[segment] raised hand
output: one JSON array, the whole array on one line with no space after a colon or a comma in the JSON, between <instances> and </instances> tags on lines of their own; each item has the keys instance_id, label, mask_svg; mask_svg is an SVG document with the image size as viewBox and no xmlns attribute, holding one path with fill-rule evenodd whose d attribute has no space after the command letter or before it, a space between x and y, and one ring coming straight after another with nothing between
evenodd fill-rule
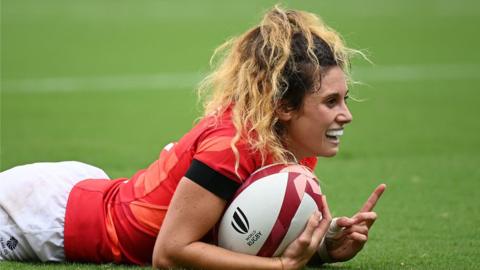
<instances>
[{"instance_id":1,"label":"raised hand","mask_svg":"<svg viewBox=\"0 0 480 270\"><path fill-rule=\"evenodd\" d=\"M354 257L364 246L368 239L368 234L371 227L374 223L378 215L373 210L373 209L386 188L386 184L380 184L373 192L358 213L351 217L342 217L335 219L330 228L329 233L326 238L326 248L329 256L332 261L345 261Z\"/></svg>"}]
</instances>

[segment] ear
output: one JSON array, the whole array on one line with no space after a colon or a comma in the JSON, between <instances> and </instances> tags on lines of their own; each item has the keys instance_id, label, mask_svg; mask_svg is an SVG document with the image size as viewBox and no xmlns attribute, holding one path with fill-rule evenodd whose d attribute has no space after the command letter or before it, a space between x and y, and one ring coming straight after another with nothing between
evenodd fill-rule
<instances>
[{"instance_id":1,"label":"ear","mask_svg":"<svg viewBox=\"0 0 480 270\"><path fill-rule=\"evenodd\" d=\"M278 119L284 122L286 122L292 119L293 118L294 110L289 110L282 106L276 110L276 113L278 117Z\"/></svg>"}]
</instances>

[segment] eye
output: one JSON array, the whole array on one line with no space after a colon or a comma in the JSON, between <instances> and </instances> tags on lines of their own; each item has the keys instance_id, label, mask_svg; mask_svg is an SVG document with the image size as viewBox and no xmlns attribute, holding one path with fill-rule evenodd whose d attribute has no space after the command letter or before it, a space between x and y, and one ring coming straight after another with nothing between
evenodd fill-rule
<instances>
[{"instance_id":1,"label":"eye","mask_svg":"<svg viewBox=\"0 0 480 270\"><path fill-rule=\"evenodd\" d=\"M344 102L347 103L348 103L349 96L347 94L344 98Z\"/></svg>"},{"instance_id":2,"label":"eye","mask_svg":"<svg viewBox=\"0 0 480 270\"><path fill-rule=\"evenodd\" d=\"M329 108L333 108L337 103L337 98L335 97L328 97L326 100L325 104L326 102L326 104Z\"/></svg>"}]
</instances>

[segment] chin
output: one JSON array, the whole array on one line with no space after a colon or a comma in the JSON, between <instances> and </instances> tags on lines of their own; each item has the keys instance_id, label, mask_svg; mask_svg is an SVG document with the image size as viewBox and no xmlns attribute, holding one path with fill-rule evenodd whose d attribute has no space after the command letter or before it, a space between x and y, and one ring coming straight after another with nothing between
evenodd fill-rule
<instances>
[{"instance_id":1,"label":"chin","mask_svg":"<svg viewBox=\"0 0 480 270\"><path fill-rule=\"evenodd\" d=\"M333 148L335 149L331 149L324 151L323 151L316 156L328 157L332 157L336 156L338 152L338 148Z\"/></svg>"}]
</instances>

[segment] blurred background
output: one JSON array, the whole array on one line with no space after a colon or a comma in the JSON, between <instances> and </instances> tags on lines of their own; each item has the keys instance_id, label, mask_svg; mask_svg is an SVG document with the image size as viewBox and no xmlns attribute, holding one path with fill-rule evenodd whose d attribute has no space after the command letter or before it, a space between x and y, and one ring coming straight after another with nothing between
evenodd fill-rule
<instances>
[{"instance_id":1,"label":"blurred background","mask_svg":"<svg viewBox=\"0 0 480 270\"><path fill-rule=\"evenodd\" d=\"M346 129L339 155L332 159L321 159L316 172L335 215L351 215L358 210L377 184L384 182L389 186L377 209L380 217L370 236L369 244L356 259L332 267L355 269L465 269L478 267L480 244L480 120L480 37L480 2L471 0L382 1L378 0L355 1L307 0L281 2L287 7L317 13L332 27L342 34L348 45L365 52L373 63L357 58L352 65L353 78L362 83L351 86L351 91L361 102L349 101L355 119ZM209 60L215 48L229 38L242 33L259 22L263 13L278 2L274 1L133 1L1 0L1 52L0 167L2 171L20 164L43 161L78 160L101 167L112 177L128 177L157 158L164 145L181 137L201 114L201 108L196 101L195 86L209 70Z\"/></svg>"}]
</instances>

